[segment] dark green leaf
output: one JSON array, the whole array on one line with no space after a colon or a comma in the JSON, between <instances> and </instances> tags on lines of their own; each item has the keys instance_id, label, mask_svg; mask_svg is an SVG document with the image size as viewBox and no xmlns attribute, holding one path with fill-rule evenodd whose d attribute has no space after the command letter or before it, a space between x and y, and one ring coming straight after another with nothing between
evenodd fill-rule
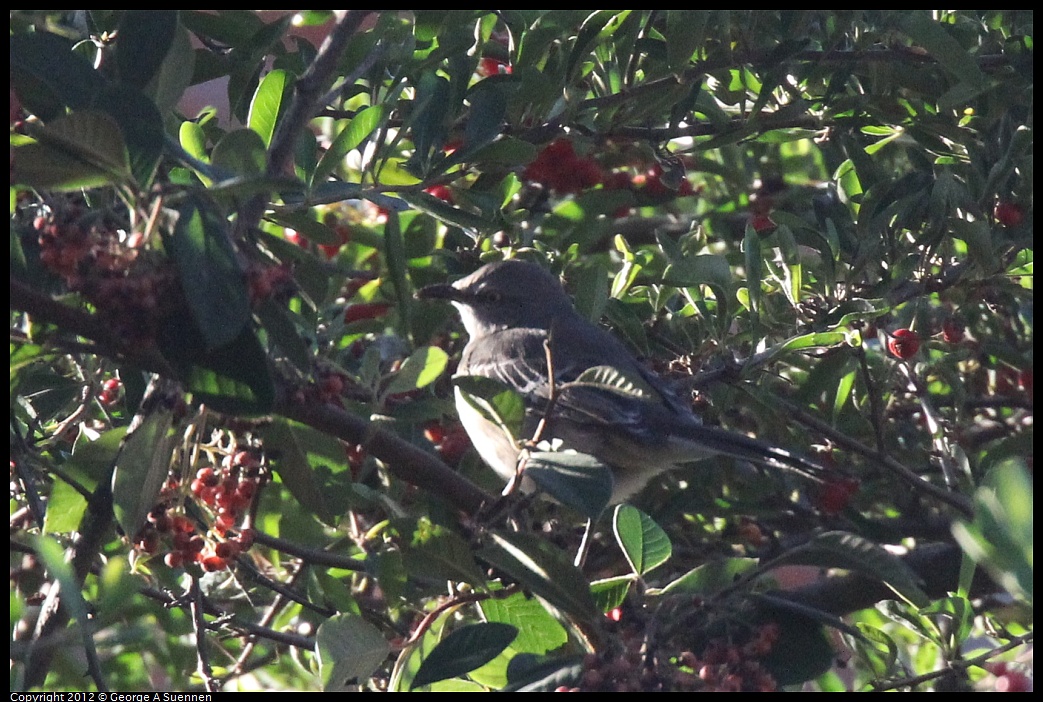
<instances>
[{"instance_id":1,"label":"dark green leaf","mask_svg":"<svg viewBox=\"0 0 1043 702\"><path fill-rule=\"evenodd\" d=\"M459 535L423 518L418 524L409 541L402 544L403 563L410 573L423 578L468 583L474 586L479 586L485 581L485 577L475 562L472 548Z\"/></svg>"},{"instance_id":2,"label":"dark green leaf","mask_svg":"<svg viewBox=\"0 0 1043 702\"><path fill-rule=\"evenodd\" d=\"M186 388L198 399L217 411L235 415L258 415L270 412L274 402L275 388L268 366L268 359L256 336L249 327L244 327L239 336L227 345L205 353L196 358L186 377Z\"/></svg>"},{"instance_id":3,"label":"dark green leaf","mask_svg":"<svg viewBox=\"0 0 1043 702\"><path fill-rule=\"evenodd\" d=\"M214 349L228 345L242 333L249 322L250 304L245 278L238 264L235 251L229 239L228 223L208 202L196 197L188 197L179 209L177 222L166 244L168 251L175 262L194 318L201 332L207 349Z\"/></svg>"},{"instance_id":4,"label":"dark green leaf","mask_svg":"<svg viewBox=\"0 0 1043 702\"><path fill-rule=\"evenodd\" d=\"M121 17L116 45L116 61L121 80L134 87L142 89L156 73L167 54L173 42L178 24L178 10L126 10Z\"/></svg>"},{"instance_id":5,"label":"dark green leaf","mask_svg":"<svg viewBox=\"0 0 1043 702\"><path fill-rule=\"evenodd\" d=\"M417 209L430 215L444 222L476 233L481 232L495 225L495 222L455 207L425 192L400 192L401 198Z\"/></svg>"},{"instance_id":6,"label":"dark green leaf","mask_svg":"<svg viewBox=\"0 0 1043 702\"><path fill-rule=\"evenodd\" d=\"M592 520L601 514L611 498L613 487L613 476L610 468L592 456L571 452L536 452L529 455L525 465L525 476L535 482L538 487L556 500L577 510Z\"/></svg>"},{"instance_id":7,"label":"dark green leaf","mask_svg":"<svg viewBox=\"0 0 1043 702\"><path fill-rule=\"evenodd\" d=\"M303 508L326 523L333 523L335 519L334 511L328 503L322 486L317 481L315 464L328 460L328 454L336 440L305 425L279 418L265 426L262 431L266 446L279 452L281 458L273 464L284 485ZM343 458L343 448L338 451Z\"/></svg>"},{"instance_id":8,"label":"dark green leaf","mask_svg":"<svg viewBox=\"0 0 1043 702\"><path fill-rule=\"evenodd\" d=\"M172 411L159 402L154 409L146 414L141 424L127 436L116 462L112 485L114 513L124 533L132 539L145 524L148 513L155 505L160 491L167 479L176 438L171 432L172 422Z\"/></svg>"},{"instance_id":9,"label":"dark green leaf","mask_svg":"<svg viewBox=\"0 0 1043 702\"><path fill-rule=\"evenodd\" d=\"M491 661L510 645L517 635L517 629L510 625L499 623L483 623L465 626L452 632L436 646L424 660L411 683L411 689L468 673Z\"/></svg>"},{"instance_id":10,"label":"dark green leaf","mask_svg":"<svg viewBox=\"0 0 1043 702\"><path fill-rule=\"evenodd\" d=\"M25 34L14 34L9 37L10 51L11 83L23 105L31 112L46 120L57 116L65 106L77 109L87 107L106 82L86 59L72 51L72 43L57 35L45 32Z\"/></svg>"},{"instance_id":11,"label":"dark green leaf","mask_svg":"<svg viewBox=\"0 0 1043 702\"><path fill-rule=\"evenodd\" d=\"M855 570L867 576L879 579L908 601L918 606L925 606L930 600L920 587L920 578L901 560L873 542L850 533L835 531L819 534L806 543L783 554L769 563L772 567L788 564L813 565L822 567Z\"/></svg>"}]
</instances>

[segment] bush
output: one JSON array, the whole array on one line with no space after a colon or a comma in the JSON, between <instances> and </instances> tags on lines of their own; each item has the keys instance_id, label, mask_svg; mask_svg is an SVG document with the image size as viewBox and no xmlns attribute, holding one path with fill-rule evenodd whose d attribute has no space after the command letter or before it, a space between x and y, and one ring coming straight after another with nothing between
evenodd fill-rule
<instances>
[{"instance_id":1,"label":"bush","mask_svg":"<svg viewBox=\"0 0 1043 702\"><path fill-rule=\"evenodd\" d=\"M11 11L11 689L749 690L1008 689L1025 683L1032 629L1032 11L308 11ZM707 460L655 477L639 494L595 520L586 564L573 566L582 520L605 505L589 498L601 463L561 452L541 454L557 501L496 497L502 485L471 448L455 412L452 372L467 337L451 307L413 294L507 257L530 260L560 275L581 313L608 326L650 368L684 391L702 420L804 455L818 468L811 478L728 459ZM475 392L506 418L521 398L498 388Z\"/></svg>"}]
</instances>

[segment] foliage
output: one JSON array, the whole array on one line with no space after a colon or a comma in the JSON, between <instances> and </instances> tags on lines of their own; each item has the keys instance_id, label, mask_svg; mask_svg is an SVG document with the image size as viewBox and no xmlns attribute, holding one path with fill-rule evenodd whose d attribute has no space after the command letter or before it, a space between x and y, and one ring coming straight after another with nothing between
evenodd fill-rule
<instances>
[{"instance_id":1,"label":"foliage","mask_svg":"<svg viewBox=\"0 0 1043 702\"><path fill-rule=\"evenodd\" d=\"M810 689L1012 689L1022 682L1032 619L1032 11L576 11L305 11L293 17L246 11L15 11L11 12L11 689L766 690L805 685ZM466 337L449 306L413 294L509 256L530 259L561 274L581 313L606 323L656 370L687 389L704 420L804 454L824 469L817 481L718 459L655 478L638 496L596 519L587 563L577 568L578 526L611 492L590 459L541 446L533 472L558 501L495 501L499 486L458 426L451 397L461 391L510 432L519 432L517 396L449 377ZM594 372L582 380L618 393L641 393L631 379ZM188 108L190 94L206 84L223 108Z\"/></svg>"}]
</instances>

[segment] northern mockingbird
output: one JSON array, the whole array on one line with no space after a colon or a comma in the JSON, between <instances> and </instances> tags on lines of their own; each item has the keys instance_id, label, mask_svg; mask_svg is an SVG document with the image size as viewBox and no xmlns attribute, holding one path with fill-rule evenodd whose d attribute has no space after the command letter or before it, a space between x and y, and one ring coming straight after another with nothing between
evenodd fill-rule
<instances>
[{"instance_id":1,"label":"northern mockingbird","mask_svg":"<svg viewBox=\"0 0 1043 702\"><path fill-rule=\"evenodd\" d=\"M563 447L593 456L610 467L615 481L610 503L621 502L644 486L652 477L675 466L722 454L763 464L789 467L806 474L816 473L818 467L797 456L738 433L703 425L685 401L657 376L645 368L618 339L578 314L556 276L535 264L515 259L488 264L454 283L427 286L418 293L420 298L448 300L458 309L469 338L458 367L457 376L481 376L494 379L520 394L527 410L521 439L532 438L541 419L547 419L541 439L559 439ZM457 408L463 425L482 459L507 481L515 478L521 447L498 426L465 401L457 387ZM629 382L627 392L576 380L586 371L599 367L611 369ZM554 370L553 384L548 374L548 358Z\"/></svg>"}]
</instances>

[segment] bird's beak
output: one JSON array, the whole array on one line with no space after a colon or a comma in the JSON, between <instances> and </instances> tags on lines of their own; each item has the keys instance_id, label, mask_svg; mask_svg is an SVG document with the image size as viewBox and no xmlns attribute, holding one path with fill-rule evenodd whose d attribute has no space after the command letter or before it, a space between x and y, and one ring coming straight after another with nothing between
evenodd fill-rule
<instances>
[{"instance_id":1,"label":"bird's beak","mask_svg":"<svg viewBox=\"0 0 1043 702\"><path fill-rule=\"evenodd\" d=\"M461 292L456 288L449 284L434 284L423 287L414 295L418 299L437 299L450 301L459 300L461 296Z\"/></svg>"}]
</instances>

